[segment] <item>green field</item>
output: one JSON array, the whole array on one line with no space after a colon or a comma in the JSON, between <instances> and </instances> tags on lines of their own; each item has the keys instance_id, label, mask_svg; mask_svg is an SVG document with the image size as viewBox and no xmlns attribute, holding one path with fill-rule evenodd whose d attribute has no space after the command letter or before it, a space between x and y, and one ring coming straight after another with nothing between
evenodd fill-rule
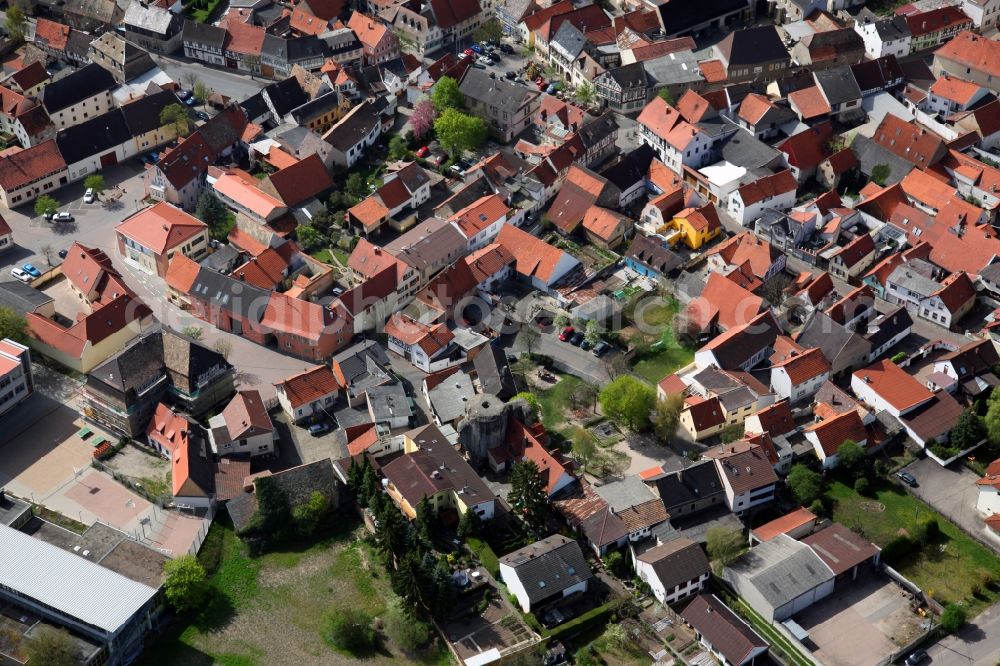
<instances>
[{"instance_id":1,"label":"green field","mask_svg":"<svg viewBox=\"0 0 1000 666\"><path fill-rule=\"evenodd\" d=\"M675 337L671 326L674 317L679 311L682 305L675 299L657 299L649 304L642 299L637 306L629 309L628 316L639 326L647 331L651 329L659 330L659 338L649 334L639 333L632 339L638 349L633 361L633 370L635 374L655 384L674 371L688 364L693 360L694 350L681 344Z\"/></svg>"},{"instance_id":2,"label":"green field","mask_svg":"<svg viewBox=\"0 0 1000 666\"><path fill-rule=\"evenodd\" d=\"M985 575L1000 581L1000 558L966 535L955 525L936 513L933 509L894 484L884 481L877 483L874 497L863 497L841 481L832 481L826 495L834 501L833 519L858 532L874 543L883 547L898 536L915 534L919 521L930 516L936 517L941 531L941 539L913 552L901 561L893 564L895 568L940 602L966 602L972 616L980 610L1000 599L1000 594L991 589L978 589Z\"/></svg>"},{"instance_id":3,"label":"green field","mask_svg":"<svg viewBox=\"0 0 1000 666\"><path fill-rule=\"evenodd\" d=\"M358 660L334 652L322 637L323 618L331 607L357 607L376 617L384 611L391 594L389 579L371 548L355 537L362 532L354 530L308 546L252 557L233 531L216 520L198 557L210 572L211 600L208 607L189 623L170 630L160 640L148 646L140 665L151 666L219 664L242 666L281 664L348 664ZM386 644L364 661L369 664L415 663L413 658ZM450 655L443 646L417 663L450 664ZM357 520L336 519L355 525Z\"/></svg>"}]
</instances>

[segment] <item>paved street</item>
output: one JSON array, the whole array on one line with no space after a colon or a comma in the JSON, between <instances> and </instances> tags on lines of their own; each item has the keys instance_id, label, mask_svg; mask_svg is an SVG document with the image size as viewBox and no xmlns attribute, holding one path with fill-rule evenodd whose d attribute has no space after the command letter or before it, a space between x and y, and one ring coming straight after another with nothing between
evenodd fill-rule
<instances>
[{"instance_id":1,"label":"paved street","mask_svg":"<svg viewBox=\"0 0 1000 666\"><path fill-rule=\"evenodd\" d=\"M191 88L188 80L191 75L195 76L212 91L229 97L238 103L252 96L270 82L265 79L231 71L212 68L200 63L186 58L173 56L169 57L156 55L154 59L169 76L186 90Z\"/></svg>"},{"instance_id":2,"label":"paved street","mask_svg":"<svg viewBox=\"0 0 1000 666\"><path fill-rule=\"evenodd\" d=\"M978 492L976 484L978 477L971 471L957 463L948 468L943 468L929 457L917 461L906 468L917 479L919 486L907 490L924 501L950 520L958 524L963 530L992 545L995 550L1000 551L1000 540L983 524L983 515L975 508Z\"/></svg>"},{"instance_id":3,"label":"paved street","mask_svg":"<svg viewBox=\"0 0 1000 666\"><path fill-rule=\"evenodd\" d=\"M927 649L933 666L950 666L991 665L1000 662L1000 606L994 605L985 611L954 635L946 637Z\"/></svg>"},{"instance_id":4,"label":"paved street","mask_svg":"<svg viewBox=\"0 0 1000 666\"><path fill-rule=\"evenodd\" d=\"M584 350L569 343L560 341L557 333L547 333L543 332L540 336L533 352L553 358L557 368L561 371L570 373L599 386L611 381L606 368L606 360L597 358L588 350ZM515 354L527 352L522 339L519 335L509 349Z\"/></svg>"}]
</instances>

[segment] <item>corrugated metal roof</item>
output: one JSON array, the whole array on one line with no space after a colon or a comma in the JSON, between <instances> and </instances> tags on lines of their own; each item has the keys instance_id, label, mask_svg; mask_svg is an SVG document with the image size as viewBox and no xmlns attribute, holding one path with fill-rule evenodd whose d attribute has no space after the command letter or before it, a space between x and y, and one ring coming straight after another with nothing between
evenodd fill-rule
<instances>
[{"instance_id":1,"label":"corrugated metal roof","mask_svg":"<svg viewBox=\"0 0 1000 666\"><path fill-rule=\"evenodd\" d=\"M115 632L155 595L157 590L147 585L139 583L77 555L32 537L4 525L0 525L0 584L8 588L86 623L111 633Z\"/></svg>"}]
</instances>

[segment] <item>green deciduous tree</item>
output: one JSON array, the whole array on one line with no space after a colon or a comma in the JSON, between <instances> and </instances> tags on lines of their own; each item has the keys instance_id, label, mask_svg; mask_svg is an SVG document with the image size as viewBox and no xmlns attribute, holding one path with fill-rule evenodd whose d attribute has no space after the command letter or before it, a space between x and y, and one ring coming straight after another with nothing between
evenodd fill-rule
<instances>
[{"instance_id":1,"label":"green deciduous tree","mask_svg":"<svg viewBox=\"0 0 1000 666\"><path fill-rule=\"evenodd\" d=\"M599 399L603 411L618 424L635 431L645 430L650 424L650 414L655 404L656 396L655 388L630 375L622 375L603 387Z\"/></svg>"},{"instance_id":2,"label":"green deciduous tree","mask_svg":"<svg viewBox=\"0 0 1000 666\"><path fill-rule=\"evenodd\" d=\"M446 109L434 122L435 132L441 144L452 157L457 157L467 150L472 150L480 146L487 139L487 128L485 122L481 118L463 113L455 109Z\"/></svg>"},{"instance_id":3,"label":"green deciduous tree","mask_svg":"<svg viewBox=\"0 0 1000 666\"><path fill-rule=\"evenodd\" d=\"M594 101L595 93L593 86L589 83L585 81L575 90L574 95L575 99L581 104L586 106L591 104Z\"/></svg>"},{"instance_id":4,"label":"green deciduous tree","mask_svg":"<svg viewBox=\"0 0 1000 666\"><path fill-rule=\"evenodd\" d=\"M464 97L459 88L458 82L453 78L449 76L442 76L435 84L432 91L431 99L435 108L440 115L447 109L460 109L464 108Z\"/></svg>"},{"instance_id":5,"label":"green deciduous tree","mask_svg":"<svg viewBox=\"0 0 1000 666\"><path fill-rule=\"evenodd\" d=\"M181 331L181 334L194 340L200 340L203 336L203 330L201 327L194 325L184 327Z\"/></svg>"},{"instance_id":6,"label":"green deciduous tree","mask_svg":"<svg viewBox=\"0 0 1000 666\"><path fill-rule=\"evenodd\" d=\"M959 629L965 624L967 616L965 609L957 604L951 603L946 606L940 618L940 625L943 630L948 633L953 633Z\"/></svg>"},{"instance_id":7,"label":"green deciduous tree","mask_svg":"<svg viewBox=\"0 0 1000 666\"><path fill-rule=\"evenodd\" d=\"M596 459L600 453L596 436L586 428L580 426L576 426L571 429L570 438L572 445L572 452L583 468L586 468L590 462Z\"/></svg>"},{"instance_id":8,"label":"green deciduous tree","mask_svg":"<svg viewBox=\"0 0 1000 666\"><path fill-rule=\"evenodd\" d=\"M58 209L59 203L53 197L46 195L42 195L35 200L34 207L34 211L36 215L43 216L54 214Z\"/></svg>"},{"instance_id":9,"label":"green deciduous tree","mask_svg":"<svg viewBox=\"0 0 1000 666\"><path fill-rule=\"evenodd\" d=\"M503 36L503 29L501 23L495 18L490 18L482 23L472 34L473 40L480 42L486 42L492 40L500 40Z\"/></svg>"},{"instance_id":10,"label":"green deciduous tree","mask_svg":"<svg viewBox=\"0 0 1000 666\"><path fill-rule=\"evenodd\" d=\"M103 175L96 173L85 178L84 183L85 188L92 189L96 192L102 192L105 188L105 181Z\"/></svg>"},{"instance_id":11,"label":"green deciduous tree","mask_svg":"<svg viewBox=\"0 0 1000 666\"><path fill-rule=\"evenodd\" d=\"M344 186L346 192L358 198L366 197L369 193L368 188L363 175L358 172L352 172L346 177Z\"/></svg>"},{"instance_id":12,"label":"green deciduous tree","mask_svg":"<svg viewBox=\"0 0 1000 666\"><path fill-rule=\"evenodd\" d=\"M589 344L594 345L600 341L605 332L604 328L601 323L595 320L588 320L585 326L585 339Z\"/></svg>"},{"instance_id":13,"label":"green deciduous tree","mask_svg":"<svg viewBox=\"0 0 1000 666\"><path fill-rule=\"evenodd\" d=\"M508 501L513 511L532 527L538 528L544 525L548 510L548 497L545 484L537 466L531 459L514 464L510 474L510 491L508 495Z\"/></svg>"},{"instance_id":14,"label":"green deciduous tree","mask_svg":"<svg viewBox=\"0 0 1000 666\"><path fill-rule=\"evenodd\" d=\"M229 210L221 201L210 192L205 192L199 197L194 215L208 225L210 237L217 240L225 240L234 225L234 219Z\"/></svg>"},{"instance_id":15,"label":"green deciduous tree","mask_svg":"<svg viewBox=\"0 0 1000 666\"><path fill-rule=\"evenodd\" d=\"M712 527L706 533L706 548L711 559L716 560L724 566L729 564L741 555L747 549L747 542L740 531L723 527Z\"/></svg>"},{"instance_id":16,"label":"green deciduous tree","mask_svg":"<svg viewBox=\"0 0 1000 666\"><path fill-rule=\"evenodd\" d=\"M950 443L960 450L964 450L976 444L986 437L986 429L981 418L972 410L968 409L961 414L950 434Z\"/></svg>"},{"instance_id":17,"label":"green deciduous tree","mask_svg":"<svg viewBox=\"0 0 1000 666\"><path fill-rule=\"evenodd\" d=\"M870 180L880 186L885 186L886 182L890 175L890 170L888 165L884 164L875 164L872 168Z\"/></svg>"},{"instance_id":18,"label":"green deciduous tree","mask_svg":"<svg viewBox=\"0 0 1000 666\"><path fill-rule=\"evenodd\" d=\"M411 155L409 147L405 139L401 136L397 134L390 138L388 146L388 158L394 160L399 160L407 158Z\"/></svg>"},{"instance_id":19,"label":"green deciduous tree","mask_svg":"<svg viewBox=\"0 0 1000 666\"><path fill-rule=\"evenodd\" d=\"M325 243L326 239L322 232L312 225L304 224L297 227L296 233L299 244L305 251L311 251L321 247Z\"/></svg>"},{"instance_id":20,"label":"green deciduous tree","mask_svg":"<svg viewBox=\"0 0 1000 666\"><path fill-rule=\"evenodd\" d=\"M622 555L620 551L613 551L603 558L604 563L607 569L614 575L621 578L627 575L628 571L628 562Z\"/></svg>"},{"instance_id":21,"label":"green deciduous tree","mask_svg":"<svg viewBox=\"0 0 1000 666\"><path fill-rule=\"evenodd\" d=\"M167 562L164 566L165 579L164 584L164 591L167 599L178 612L187 613L198 610L205 603L208 593L208 587L206 579L206 573L200 562L192 555L184 555Z\"/></svg>"},{"instance_id":22,"label":"green deciduous tree","mask_svg":"<svg viewBox=\"0 0 1000 666\"><path fill-rule=\"evenodd\" d=\"M71 635L64 629L42 624L33 633L33 639L26 643L25 651L29 664L41 666L74 666L78 663L77 658L77 650L75 642Z\"/></svg>"},{"instance_id":23,"label":"green deciduous tree","mask_svg":"<svg viewBox=\"0 0 1000 666\"><path fill-rule=\"evenodd\" d=\"M985 418L985 424L990 442L994 447L1000 447L1000 390L994 388L989 398L987 412Z\"/></svg>"},{"instance_id":24,"label":"green deciduous tree","mask_svg":"<svg viewBox=\"0 0 1000 666\"><path fill-rule=\"evenodd\" d=\"M671 92L666 88L662 88L658 93L658 97L664 100L667 104L673 106L674 102L673 96L669 93Z\"/></svg>"},{"instance_id":25,"label":"green deciduous tree","mask_svg":"<svg viewBox=\"0 0 1000 666\"><path fill-rule=\"evenodd\" d=\"M206 103L211 93L211 89L199 80L195 84L193 88L193 95L197 103L203 105Z\"/></svg>"},{"instance_id":26,"label":"green deciduous tree","mask_svg":"<svg viewBox=\"0 0 1000 666\"><path fill-rule=\"evenodd\" d=\"M24 317L13 309L7 306L0 306L0 339L8 338L22 344L26 344L28 340L27 329L27 323Z\"/></svg>"},{"instance_id":27,"label":"green deciduous tree","mask_svg":"<svg viewBox=\"0 0 1000 666\"><path fill-rule=\"evenodd\" d=\"M263 477L256 480L254 484L258 507L256 513L245 531L260 535L266 541L273 541L280 540L286 533L291 524L292 516L288 498L285 492L272 478Z\"/></svg>"},{"instance_id":28,"label":"green deciduous tree","mask_svg":"<svg viewBox=\"0 0 1000 666\"><path fill-rule=\"evenodd\" d=\"M6 11L6 16L5 27L11 40L16 43L21 43L24 39L25 33L28 23L25 13L21 5L16 2L11 2Z\"/></svg>"},{"instance_id":29,"label":"green deciduous tree","mask_svg":"<svg viewBox=\"0 0 1000 666\"><path fill-rule=\"evenodd\" d=\"M684 407L684 401L683 394L670 394L657 400L652 413L651 420L654 432L661 441L666 442L674 435L678 427L680 414Z\"/></svg>"},{"instance_id":30,"label":"green deciduous tree","mask_svg":"<svg viewBox=\"0 0 1000 666\"><path fill-rule=\"evenodd\" d=\"M181 103L176 103L167 106L162 109L160 115L160 121L163 126L168 126L172 127L178 137L186 137L190 130L190 119L186 109Z\"/></svg>"},{"instance_id":31,"label":"green deciduous tree","mask_svg":"<svg viewBox=\"0 0 1000 666\"><path fill-rule=\"evenodd\" d=\"M722 443L731 443L740 440L744 434L744 425L741 423L727 425L720 434L720 439Z\"/></svg>"},{"instance_id":32,"label":"green deciduous tree","mask_svg":"<svg viewBox=\"0 0 1000 666\"><path fill-rule=\"evenodd\" d=\"M520 399L526 401L533 411L537 419L541 414L541 406L537 396L529 392L520 392L514 396L514 400Z\"/></svg>"},{"instance_id":33,"label":"green deciduous tree","mask_svg":"<svg viewBox=\"0 0 1000 666\"><path fill-rule=\"evenodd\" d=\"M331 505L329 499L319 491L313 491L305 503L297 506L292 510L292 515L299 533L305 536L313 535L322 527L329 515Z\"/></svg>"},{"instance_id":34,"label":"green deciduous tree","mask_svg":"<svg viewBox=\"0 0 1000 666\"><path fill-rule=\"evenodd\" d=\"M797 464L792 467L787 479L788 484L796 500L805 507L821 497L823 490L823 482L821 476L804 465Z\"/></svg>"},{"instance_id":35,"label":"green deciduous tree","mask_svg":"<svg viewBox=\"0 0 1000 666\"><path fill-rule=\"evenodd\" d=\"M862 473L866 460L867 455L862 447L852 440L847 439L837 448L837 455L838 463L845 471L849 476L854 477Z\"/></svg>"},{"instance_id":36,"label":"green deciduous tree","mask_svg":"<svg viewBox=\"0 0 1000 666\"><path fill-rule=\"evenodd\" d=\"M347 606L335 608L330 611L326 619L325 636L332 645L355 656L361 656L371 652L376 643L376 634L372 626L372 618L361 610Z\"/></svg>"}]
</instances>

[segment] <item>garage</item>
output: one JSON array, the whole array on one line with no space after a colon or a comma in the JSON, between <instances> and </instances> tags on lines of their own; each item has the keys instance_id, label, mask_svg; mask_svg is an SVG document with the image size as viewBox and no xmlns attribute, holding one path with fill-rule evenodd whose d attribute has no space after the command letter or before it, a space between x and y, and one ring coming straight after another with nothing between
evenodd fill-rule
<instances>
[{"instance_id":1,"label":"garage","mask_svg":"<svg viewBox=\"0 0 1000 666\"><path fill-rule=\"evenodd\" d=\"M112 166L118 163L117 154L113 151L106 154L100 156L100 163L102 169L107 167Z\"/></svg>"}]
</instances>

